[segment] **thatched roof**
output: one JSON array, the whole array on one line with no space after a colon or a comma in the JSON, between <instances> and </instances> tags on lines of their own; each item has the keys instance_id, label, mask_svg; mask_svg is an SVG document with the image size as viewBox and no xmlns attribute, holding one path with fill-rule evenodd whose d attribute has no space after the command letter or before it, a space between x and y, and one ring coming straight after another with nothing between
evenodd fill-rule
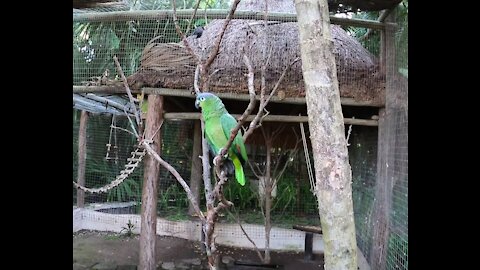
<instances>
[{"instance_id":1,"label":"thatched roof","mask_svg":"<svg viewBox=\"0 0 480 270\"><path fill-rule=\"evenodd\" d=\"M285 67L300 55L297 24L293 22L281 23L271 21L265 29L262 21L248 20L232 20L228 26L221 44L219 53L211 67L211 72L218 71L210 78L210 92L222 92L248 93L247 82L245 77L246 67L243 61L243 53L248 56L255 71L255 80L256 90L260 85L260 70L271 47L272 53L266 72L267 89L272 89ZM384 102L384 84L379 79L377 60L358 42L338 26L332 25L332 34L341 96L354 98L358 100ZM183 43L158 43L154 41L145 46L139 71L129 77L129 82L134 89L145 86L184 89L192 89L194 72L196 64L191 56L184 47ZM193 50L204 59L213 48L216 38L222 27L224 20L213 20L208 25L199 39L193 36L187 38ZM305 96L305 91L300 60L292 66L278 90L279 94L288 97L300 97Z\"/></svg>"}]
</instances>

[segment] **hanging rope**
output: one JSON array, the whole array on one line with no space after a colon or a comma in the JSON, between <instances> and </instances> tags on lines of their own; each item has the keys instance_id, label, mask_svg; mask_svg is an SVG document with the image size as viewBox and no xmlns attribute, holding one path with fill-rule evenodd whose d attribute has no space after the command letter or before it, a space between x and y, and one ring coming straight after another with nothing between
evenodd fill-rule
<instances>
[{"instance_id":1,"label":"hanging rope","mask_svg":"<svg viewBox=\"0 0 480 270\"><path fill-rule=\"evenodd\" d=\"M83 186L78 185L74 180L73 182L74 186L86 192L93 193L97 193L106 192L119 185L137 168L139 164L142 160L146 153L146 149L141 149L138 147L131 153L131 157L127 159L128 163L125 165L125 169L121 171L119 175L110 183L102 187L98 188L87 188Z\"/></svg>"},{"instance_id":2,"label":"hanging rope","mask_svg":"<svg viewBox=\"0 0 480 270\"><path fill-rule=\"evenodd\" d=\"M110 134L108 137L108 143L106 144L107 148L107 152L105 155L105 159L108 160L112 159L110 156L110 149L112 146L112 134L114 135L114 139L115 141L113 146L115 154L115 164L117 164L118 160L118 154L117 147L118 149L117 142L117 130L115 129L116 123L115 118L115 114L112 114L112 122L110 125Z\"/></svg>"},{"instance_id":3,"label":"hanging rope","mask_svg":"<svg viewBox=\"0 0 480 270\"><path fill-rule=\"evenodd\" d=\"M311 188L311 191L314 195L315 196L317 195L316 190L315 179L314 179L310 161L308 148L306 139L304 129L303 123L299 123L301 132L304 150L305 158L309 180Z\"/></svg>"}]
</instances>

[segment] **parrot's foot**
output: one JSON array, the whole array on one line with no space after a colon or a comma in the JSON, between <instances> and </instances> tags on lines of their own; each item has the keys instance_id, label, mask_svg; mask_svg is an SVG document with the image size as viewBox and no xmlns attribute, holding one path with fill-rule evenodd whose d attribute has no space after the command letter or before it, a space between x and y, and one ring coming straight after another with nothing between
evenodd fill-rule
<instances>
[{"instance_id":1,"label":"parrot's foot","mask_svg":"<svg viewBox=\"0 0 480 270\"><path fill-rule=\"evenodd\" d=\"M218 166L217 165L220 161L220 159L219 161L220 157L216 156L215 157L213 160L213 162L214 166Z\"/></svg>"},{"instance_id":2,"label":"parrot's foot","mask_svg":"<svg viewBox=\"0 0 480 270\"><path fill-rule=\"evenodd\" d=\"M226 155L223 156L223 159L226 159L228 156L228 152L224 154ZM221 153L222 152L224 148L220 148L218 153Z\"/></svg>"}]
</instances>

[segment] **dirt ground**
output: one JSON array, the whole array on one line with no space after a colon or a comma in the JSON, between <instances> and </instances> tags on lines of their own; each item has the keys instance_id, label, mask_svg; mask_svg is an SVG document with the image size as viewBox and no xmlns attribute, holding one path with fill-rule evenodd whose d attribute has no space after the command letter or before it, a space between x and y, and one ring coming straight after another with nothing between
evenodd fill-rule
<instances>
[{"instance_id":1,"label":"dirt ground","mask_svg":"<svg viewBox=\"0 0 480 270\"><path fill-rule=\"evenodd\" d=\"M87 231L83 230L73 234L73 269L82 270L98 270L102 269L106 270L135 269L138 263L139 253L139 235L128 237L115 233L107 232ZM323 269L323 255L315 255L314 261L305 261L303 252L298 253L286 252L271 252L272 264L263 266L259 264L259 259L255 251L251 250L221 246L217 247L222 260L219 269L251 269L292 269L318 270ZM157 236L157 243L156 253L157 263L157 269L207 269L206 256L201 250L201 243L173 237Z\"/></svg>"}]
</instances>

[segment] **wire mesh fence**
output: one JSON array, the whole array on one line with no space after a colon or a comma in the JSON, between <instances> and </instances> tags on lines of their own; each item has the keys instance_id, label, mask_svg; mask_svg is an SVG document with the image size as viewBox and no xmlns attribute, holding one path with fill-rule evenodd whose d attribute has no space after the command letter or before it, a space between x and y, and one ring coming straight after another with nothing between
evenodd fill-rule
<instances>
[{"instance_id":1,"label":"wire mesh fence","mask_svg":"<svg viewBox=\"0 0 480 270\"><path fill-rule=\"evenodd\" d=\"M402 11L397 9L397 25L402 25L393 32L394 50L382 55L382 30L342 25L332 29L340 92L343 98L350 98L372 104L387 104L385 121L389 123L388 179L379 179L377 173L379 131L377 127L353 126L349 139L349 154L352 171L353 202L358 246L369 262L376 261L375 214L376 186L384 180L390 189L387 199L386 251L383 255L386 269L408 269L408 110L406 106L408 71L408 24ZM170 3L166 1L139 1L136 5L74 10L73 33L73 83L77 86L121 85L112 56L117 56L132 89L137 90L147 87L182 89L189 92L193 87L193 76L196 64L182 43L174 25ZM232 20L220 47L220 52L211 69L211 91L239 94L247 93L245 74L247 70L241 58L244 52L251 57L255 73L255 86L259 89L262 65L268 61L266 81L268 93L285 69L299 55L298 32L294 17L270 19L264 24L259 15L239 8L239 14L244 18ZM91 113L88 118L85 187L98 187L109 183L122 171L137 142L133 135L125 131L130 129L129 119L118 115ZM272 209L272 224L278 227L291 228L293 224L319 225L318 207L309 182L304 153L301 149L286 160L281 156L289 154L292 147L278 144L272 153L286 169L275 188ZM262 195L262 180L257 177L265 162L265 150L261 138L247 145L251 166L244 166L248 182L243 188L231 180L224 189L225 196L234 203L233 215L238 214L243 223L263 224L262 204L259 199ZM195 1L183 1L178 8L180 29L185 32L193 50L205 59L209 54L228 11L214 13L215 9L228 7L228 1L214 1L214 6L201 6L194 20L189 20ZM179 171L180 175L188 182L192 174L194 127L194 120L167 121L162 126L162 157ZM160 172L157 207L158 216L170 220L186 220L191 218L186 194L171 174L162 168ZM121 185L106 193L85 195L85 203L135 202L134 213L140 214L143 167L142 163ZM280 99L305 96L300 62L296 62L287 73L277 94ZM378 107L344 107L344 117L363 119L378 115ZM79 111L73 110L73 177L77 180ZM305 109L289 106L272 105L272 112L307 115ZM193 104L172 100L165 106L173 111L193 111ZM353 18L376 19L380 13L354 13ZM235 218L226 213L219 222L235 223ZM395 60L382 69L381 61L384 56ZM291 7L273 8L269 12L290 12ZM203 188L200 188L200 205L204 211L205 199ZM204 26L202 35L193 34L196 28ZM77 203L77 191L73 187L73 205ZM288 235L273 235L280 238ZM245 237L239 234L231 237Z\"/></svg>"}]
</instances>

